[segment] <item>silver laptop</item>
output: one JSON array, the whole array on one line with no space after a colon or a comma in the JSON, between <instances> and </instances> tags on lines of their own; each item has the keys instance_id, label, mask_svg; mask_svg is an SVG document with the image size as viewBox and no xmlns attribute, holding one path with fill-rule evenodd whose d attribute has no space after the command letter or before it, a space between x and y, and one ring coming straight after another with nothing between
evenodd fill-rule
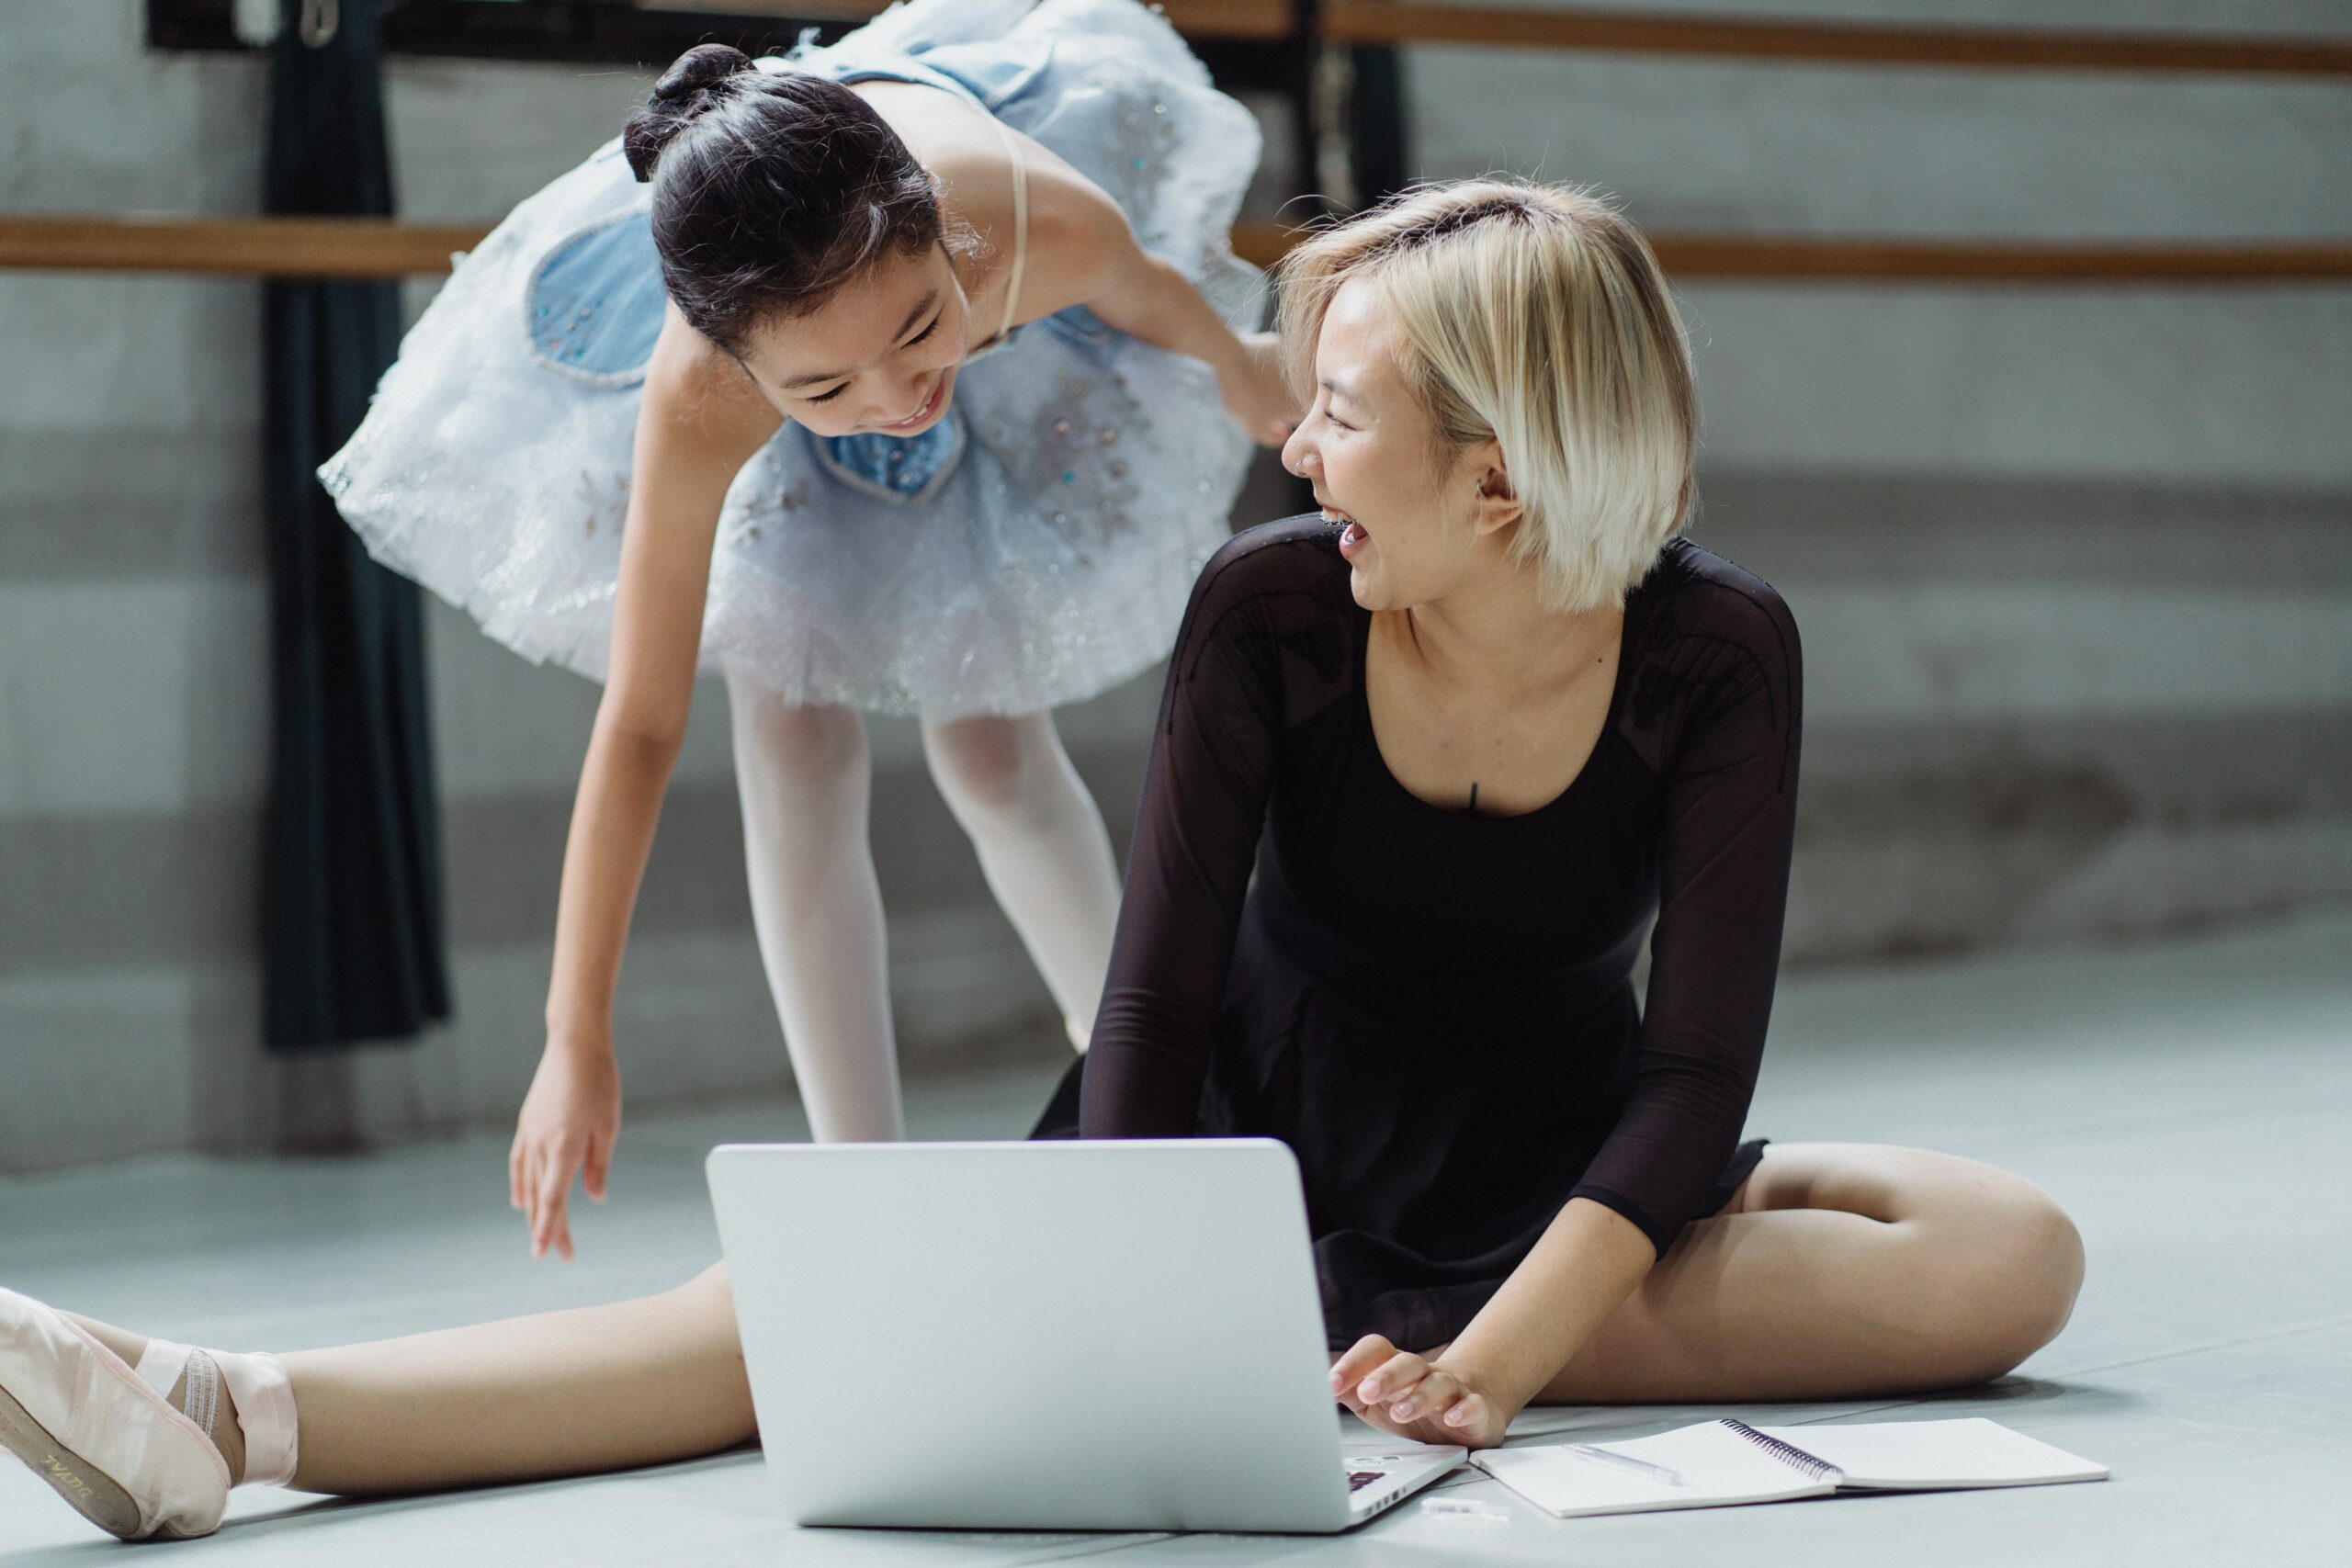
<instances>
[{"instance_id":1,"label":"silver laptop","mask_svg":"<svg viewBox=\"0 0 2352 1568\"><path fill-rule=\"evenodd\" d=\"M1361 1523L1456 1466L1464 1451L1356 1435L1381 1447L1347 1447L1334 1401L1299 1179L1290 1150L1275 1141L1206 1140L718 1146L707 1164L770 1478L796 1524L977 1529L1332 1532Z\"/></svg>"}]
</instances>

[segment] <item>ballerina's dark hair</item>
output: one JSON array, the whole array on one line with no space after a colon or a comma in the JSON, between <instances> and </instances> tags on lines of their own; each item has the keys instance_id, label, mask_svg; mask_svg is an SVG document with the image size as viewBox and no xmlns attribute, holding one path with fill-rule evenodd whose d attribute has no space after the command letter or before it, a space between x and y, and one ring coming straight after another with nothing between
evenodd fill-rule
<instances>
[{"instance_id":1,"label":"ballerina's dark hair","mask_svg":"<svg viewBox=\"0 0 2352 1568\"><path fill-rule=\"evenodd\" d=\"M944 238L941 209L929 175L892 129L854 92L831 80L802 72L763 72L736 48L707 43L685 51L657 82L646 105L628 120L621 141L637 179L652 184L651 229L668 292L689 324L716 344L739 355L752 329L765 317L807 315L888 254L916 255Z\"/></svg>"}]
</instances>

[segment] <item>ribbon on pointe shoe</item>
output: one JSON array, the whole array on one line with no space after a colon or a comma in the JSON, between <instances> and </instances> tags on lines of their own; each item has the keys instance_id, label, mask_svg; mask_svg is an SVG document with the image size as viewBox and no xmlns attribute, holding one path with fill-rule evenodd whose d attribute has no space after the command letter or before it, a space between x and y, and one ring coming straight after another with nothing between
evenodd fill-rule
<instances>
[{"instance_id":1,"label":"ribbon on pointe shoe","mask_svg":"<svg viewBox=\"0 0 2352 1568\"><path fill-rule=\"evenodd\" d=\"M209 1434L216 1413L219 1387L225 1382L245 1444L244 1471L240 1484L286 1485L295 1473L299 1450L297 1419L289 1378L278 1358L269 1354L212 1351L161 1339L150 1339L136 1370L140 1379L166 1398L185 1371L188 1380L187 1415Z\"/></svg>"}]
</instances>

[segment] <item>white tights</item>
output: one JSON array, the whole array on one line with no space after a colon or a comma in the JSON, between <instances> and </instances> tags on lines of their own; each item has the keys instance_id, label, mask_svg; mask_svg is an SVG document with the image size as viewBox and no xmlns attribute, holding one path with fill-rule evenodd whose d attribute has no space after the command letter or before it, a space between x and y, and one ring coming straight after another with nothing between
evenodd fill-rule
<instances>
[{"instance_id":1,"label":"white tights","mask_svg":"<svg viewBox=\"0 0 2352 1568\"><path fill-rule=\"evenodd\" d=\"M758 684L730 677L729 690L754 928L813 1134L819 1142L895 1140L904 1135L888 983L886 926L868 840L870 763L862 720L854 711L833 706L797 707ZM1046 714L925 723L922 740L932 773L951 809L973 840L990 886L1047 983L1075 1042L1090 1032L1108 962L1120 888L1103 819L1063 749Z\"/></svg>"}]
</instances>

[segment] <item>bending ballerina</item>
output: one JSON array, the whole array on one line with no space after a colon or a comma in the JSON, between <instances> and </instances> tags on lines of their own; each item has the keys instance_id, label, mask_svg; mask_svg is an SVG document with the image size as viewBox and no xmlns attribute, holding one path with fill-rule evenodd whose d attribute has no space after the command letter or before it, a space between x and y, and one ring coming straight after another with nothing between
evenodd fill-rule
<instances>
[{"instance_id":1,"label":"bending ballerina","mask_svg":"<svg viewBox=\"0 0 2352 1568\"><path fill-rule=\"evenodd\" d=\"M509 1199L527 1213L534 1252L572 1253L566 1203L575 1174L601 1200L621 1112L612 1010L630 917L700 668L727 677L754 927L810 1123L820 1142L902 1135L880 899L867 835L869 768L860 709L919 713L930 767L1080 1046L1090 1032L1118 904L1117 869L1099 811L1059 744L1047 710L1123 682L1166 655L1191 578L1221 540L1253 437L1278 444L1296 412L1257 319L1262 282L1227 245L1261 142L1253 117L1216 90L1168 23L1131 0L915 0L828 47L762 62L708 44L677 61L621 138L520 206L458 268L405 342L357 434L321 475L374 554L471 612L501 642L605 680L565 850L543 1056L517 1122Z\"/></svg>"},{"instance_id":2,"label":"bending ballerina","mask_svg":"<svg viewBox=\"0 0 2352 1568\"><path fill-rule=\"evenodd\" d=\"M1677 536L1690 502L1695 405L1680 323L1646 243L1603 203L1544 186L1480 181L1422 190L1312 239L1284 264L1283 333L1313 400L1284 454L1328 510L1238 536L1202 572L1177 637L1094 1043L1057 1089L1037 1135L1273 1134L1295 1150L1306 1191L1338 1399L1393 1433L1488 1447L1528 1404L1845 1399L1971 1382L2007 1371L2063 1327L2082 1278L2080 1239L2054 1201L2018 1177L1948 1155L1879 1145L1742 1143L1779 961L1798 769L1801 677L1795 621L1768 584ZM707 1453L756 1435L723 1265L668 1293L633 1302L276 1358L194 1353L0 1293L0 1432L88 1517L120 1534L209 1530L236 1477L344 1494L407 1491L603 1470ZM1630 975L1654 916L1646 1000L1637 1005Z\"/></svg>"}]
</instances>

